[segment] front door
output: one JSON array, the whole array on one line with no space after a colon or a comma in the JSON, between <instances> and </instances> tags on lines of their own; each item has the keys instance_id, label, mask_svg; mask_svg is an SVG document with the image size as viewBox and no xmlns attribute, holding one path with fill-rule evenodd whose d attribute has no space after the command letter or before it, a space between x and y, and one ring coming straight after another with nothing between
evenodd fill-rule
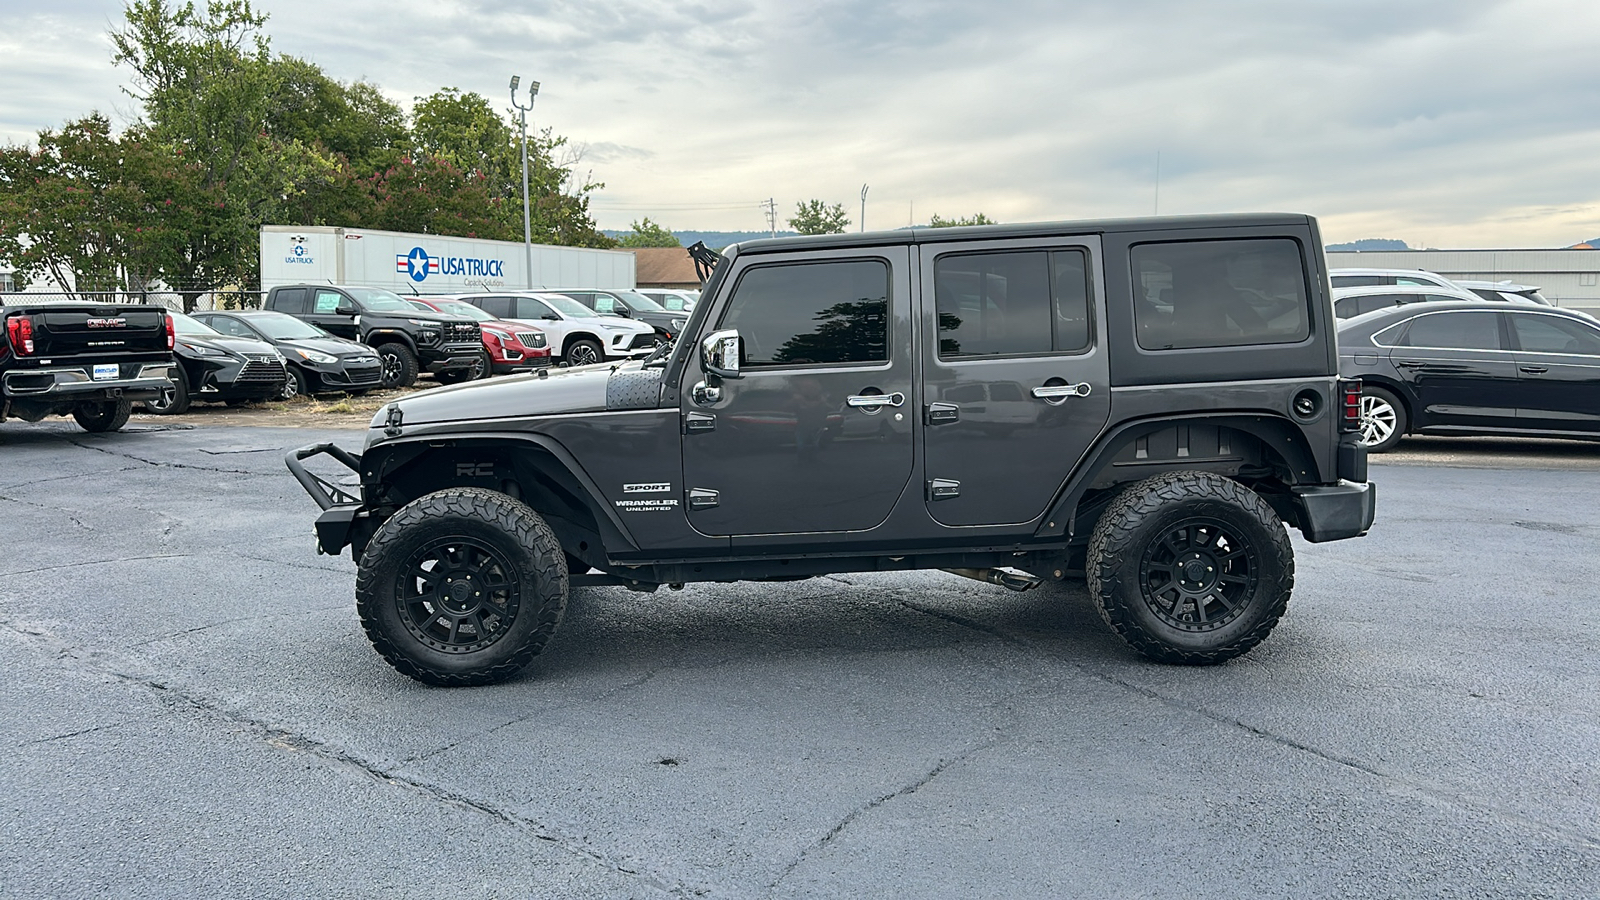
<instances>
[{"instance_id":1,"label":"front door","mask_svg":"<svg viewBox=\"0 0 1600 900\"><path fill-rule=\"evenodd\" d=\"M721 378L703 371L697 348L682 380L684 502L691 525L707 535L778 535L866 530L884 522L905 488L913 465L912 425L915 413L910 316L909 250L896 247L805 254L804 259L765 255L738 261L727 282L734 287L716 299L707 330L736 330L741 340L741 378Z\"/></svg>"},{"instance_id":2,"label":"front door","mask_svg":"<svg viewBox=\"0 0 1600 900\"><path fill-rule=\"evenodd\" d=\"M1019 524L1041 516L1056 492L1106 424L1111 406L1104 332L1104 294L1098 273L1098 238L1067 239L1053 247L953 244L923 245L921 264L923 319L923 397L925 496L930 515L943 524L957 526Z\"/></svg>"},{"instance_id":3,"label":"front door","mask_svg":"<svg viewBox=\"0 0 1600 900\"><path fill-rule=\"evenodd\" d=\"M309 322L337 336L353 340L360 340L360 329L358 323L359 316L337 312L342 308L354 308L354 302L337 290L318 288L313 291L313 301L310 311L305 317Z\"/></svg>"},{"instance_id":4,"label":"front door","mask_svg":"<svg viewBox=\"0 0 1600 900\"><path fill-rule=\"evenodd\" d=\"M1558 315L1529 311L1512 311L1505 314L1510 322L1520 386L1516 426L1557 431L1600 432L1600 330L1591 325Z\"/></svg>"}]
</instances>

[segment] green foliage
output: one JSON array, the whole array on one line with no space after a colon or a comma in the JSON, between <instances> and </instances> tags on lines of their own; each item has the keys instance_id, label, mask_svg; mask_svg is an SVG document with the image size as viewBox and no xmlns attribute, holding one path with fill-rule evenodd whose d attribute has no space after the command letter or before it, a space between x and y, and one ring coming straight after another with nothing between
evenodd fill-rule
<instances>
[{"instance_id":1,"label":"green foliage","mask_svg":"<svg viewBox=\"0 0 1600 900\"><path fill-rule=\"evenodd\" d=\"M968 217L962 217L951 219L944 219L936 214L932 216L928 227L935 228L985 225L1000 224L980 212Z\"/></svg>"},{"instance_id":2,"label":"green foliage","mask_svg":"<svg viewBox=\"0 0 1600 900\"><path fill-rule=\"evenodd\" d=\"M810 235L843 233L845 228L851 223L841 204L836 203L830 206L818 199L812 199L798 204L795 216L787 220L789 225L802 235Z\"/></svg>"},{"instance_id":3,"label":"green foliage","mask_svg":"<svg viewBox=\"0 0 1600 900\"><path fill-rule=\"evenodd\" d=\"M662 247L683 247L681 241L668 229L651 221L648 216L641 221L632 221L630 233L623 235L618 242L620 246L635 248Z\"/></svg>"}]
</instances>

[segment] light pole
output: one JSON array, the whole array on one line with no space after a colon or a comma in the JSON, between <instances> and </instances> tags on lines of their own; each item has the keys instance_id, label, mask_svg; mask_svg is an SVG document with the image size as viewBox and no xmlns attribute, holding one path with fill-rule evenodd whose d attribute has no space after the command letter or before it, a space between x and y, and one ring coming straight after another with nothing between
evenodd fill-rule
<instances>
[{"instance_id":1,"label":"light pole","mask_svg":"<svg viewBox=\"0 0 1600 900\"><path fill-rule=\"evenodd\" d=\"M526 115L532 108L540 86L538 81L529 82L529 104L525 107L518 103L516 94L521 76L513 75L510 80L511 101L519 113L521 132L522 177L524 217L525 269L528 290L534 289L531 244L531 225L529 199L529 177Z\"/></svg>"},{"instance_id":2,"label":"light pole","mask_svg":"<svg viewBox=\"0 0 1600 900\"><path fill-rule=\"evenodd\" d=\"M869 187L864 183L860 192L861 208L860 225L860 229L864 234L865 226L865 205Z\"/></svg>"}]
</instances>

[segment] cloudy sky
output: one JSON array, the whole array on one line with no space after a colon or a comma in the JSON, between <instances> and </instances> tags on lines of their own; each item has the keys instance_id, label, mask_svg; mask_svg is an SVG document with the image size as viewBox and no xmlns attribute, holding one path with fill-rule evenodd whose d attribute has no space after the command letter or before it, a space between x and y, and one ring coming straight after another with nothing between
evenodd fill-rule
<instances>
[{"instance_id":1,"label":"cloudy sky","mask_svg":"<svg viewBox=\"0 0 1600 900\"><path fill-rule=\"evenodd\" d=\"M485 94L503 105L510 74L543 82L532 119L587 148L581 166L607 185L593 207L600 227L621 228L644 215L675 229L757 230L766 226L759 204L771 196L785 219L807 197L841 203L858 222L862 184L869 185L865 225L884 228L980 212L1007 222L1136 215L1276 210L1317 214L1329 242L1384 236L1432 247L1557 247L1600 235L1600 4L1550 0L996 0L987 3L885 0L605 0L340 0L322 3L265 1L274 50L311 59L338 79L370 79L401 104L448 85ZM112 67L106 31L122 17L118 0L0 0L0 140L18 142L97 108L125 123L135 108L119 91L127 72Z\"/></svg>"}]
</instances>

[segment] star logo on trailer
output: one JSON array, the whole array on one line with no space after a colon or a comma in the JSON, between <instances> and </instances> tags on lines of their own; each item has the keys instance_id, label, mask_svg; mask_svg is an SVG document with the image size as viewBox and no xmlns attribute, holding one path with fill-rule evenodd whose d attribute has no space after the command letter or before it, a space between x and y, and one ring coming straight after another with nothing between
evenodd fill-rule
<instances>
[{"instance_id":1,"label":"star logo on trailer","mask_svg":"<svg viewBox=\"0 0 1600 900\"><path fill-rule=\"evenodd\" d=\"M397 255L397 271L406 273L414 282L422 282L431 273L439 273L439 260L431 257L420 247L415 247L409 254Z\"/></svg>"}]
</instances>

